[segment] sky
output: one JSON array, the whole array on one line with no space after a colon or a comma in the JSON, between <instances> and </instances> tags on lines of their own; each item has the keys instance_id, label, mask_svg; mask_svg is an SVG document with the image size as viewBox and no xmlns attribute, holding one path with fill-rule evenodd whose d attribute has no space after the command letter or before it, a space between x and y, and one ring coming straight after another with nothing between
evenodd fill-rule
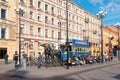
<instances>
[{"instance_id":1,"label":"sky","mask_svg":"<svg viewBox=\"0 0 120 80\"><path fill-rule=\"evenodd\" d=\"M120 0L72 0L73 2L79 5L84 9L92 14L96 16L96 14L100 12L101 11L107 12L107 14L103 19L103 25L105 26L109 25L107 26L115 24L113 25L115 25L119 22L120 24Z\"/></svg>"}]
</instances>

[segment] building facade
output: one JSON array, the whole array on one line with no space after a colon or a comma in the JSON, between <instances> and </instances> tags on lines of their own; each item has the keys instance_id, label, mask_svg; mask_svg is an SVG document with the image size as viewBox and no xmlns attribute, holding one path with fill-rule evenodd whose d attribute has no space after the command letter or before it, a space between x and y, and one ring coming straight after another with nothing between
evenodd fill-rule
<instances>
[{"instance_id":1,"label":"building facade","mask_svg":"<svg viewBox=\"0 0 120 80\"><path fill-rule=\"evenodd\" d=\"M12 55L16 49L16 27L17 29L16 24L16 18L15 20L16 16L15 17L16 14L14 12L15 2L13 1L9 1L11 0L7 1L9 0L0 0L0 59L3 59L4 55L7 53L12 60L12 56L14 55Z\"/></svg>"},{"instance_id":2,"label":"building facade","mask_svg":"<svg viewBox=\"0 0 120 80\"><path fill-rule=\"evenodd\" d=\"M111 26L107 26L103 27L103 51L104 55L105 55L113 53L113 51L114 47L118 46L118 29L113 26L115 25L109 25Z\"/></svg>"},{"instance_id":3,"label":"building facade","mask_svg":"<svg viewBox=\"0 0 120 80\"><path fill-rule=\"evenodd\" d=\"M19 39L21 43L21 52L24 51L29 55L30 54L36 54L36 56L38 52L42 52L45 50L40 45L44 43L49 43L56 48L58 48L59 42L59 41L64 40L66 40L66 1L64 0L1 0L0 3L1 7L0 8L0 16L1 14L0 21L0 28L4 28L4 27L9 30L5 32L4 31L0 31L6 33L7 38L2 39L2 41L10 41L10 42L7 43L11 43L11 40L14 42L13 47L14 48L10 51L7 51L7 53L10 52L14 53L14 51L19 51ZM101 40L100 36L101 36L100 30L100 26L101 22L97 17L86 11L81 7L70 1L69 0L68 7L68 34L69 40L73 39L73 38L82 40L86 40L90 41L90 48L91 54L96 55L94 56L98 55L100 44L100 40ZM0 45L0 48L4 48L5 47ZM6 17L7 15L7 18L3 19L3 17ZM4 15L2 14L5 13ZM11 46L6 46L9 47ZM20 32L20 36L19 34Z\"/></svg>"}]
</instances>

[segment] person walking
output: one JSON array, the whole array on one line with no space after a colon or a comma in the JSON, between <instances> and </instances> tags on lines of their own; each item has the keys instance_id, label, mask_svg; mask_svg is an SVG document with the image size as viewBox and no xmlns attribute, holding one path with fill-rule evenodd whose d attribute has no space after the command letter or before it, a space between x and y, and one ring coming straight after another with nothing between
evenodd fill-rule
<instances>
[{"instance_id":1,"label":"person walking","mask_svg":"<svg viewBox=\"0 0 120 80\"><path fill-rule=\"evenodd\" d=\"M18 58L19 56L16 50L15 53L13 56L14 63L14 67L17 68L18 66Z\"/></svg>"},{"instance_id":2,"label":"person walking","mask_svg":"<svg viewBox=\"0 0 120 80\"><path fill-rule=\"evenodd\" d=\"M27 67L27 55L23 50L22 58L23 56L22 60L23 68L26 69Z\"/></svg>"},{"instance_id":3,"label":"person walking","mask_svg":"<svg viewBox=\"0 0 120 80\"><path fill-rule=\"evenodd\" d=\"M42 62L42 57L41 52L37 53L39 54L38 59L38 63L37 67L40 68L41 68Z\"/></svg>"},{"instance_id":4,"label":"person walking","mask_svg":"<svg viewBox=\"0 0 120 80\"><path fill-rule=\"evenodd\" d=\"M8 56L9 58L8 54L5 54L4 59L4 63L7 64L8 64Z\"/></svg>"}]
</instances>

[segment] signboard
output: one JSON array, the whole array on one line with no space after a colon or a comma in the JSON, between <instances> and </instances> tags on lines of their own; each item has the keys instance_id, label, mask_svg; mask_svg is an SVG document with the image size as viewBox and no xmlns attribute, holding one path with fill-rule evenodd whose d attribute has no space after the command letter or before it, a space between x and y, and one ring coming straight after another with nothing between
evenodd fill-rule
<instances>
[{"instance_id":1,"label":"signboard","mask_svg":"<svg viewBox=\"0 0 120 80\"><path fill-rule=\"evenodd\" d=\"M72 39L72 45L75 46L85 47L89 47L89 42L85 40Z\"/></svg>"},{"instance_id":2,"label":"signboard","mask_svg":"<svg viewBox=\"0 0 120 80\"><path fill-rule=\"evenodd\" d=\"M38 42L38 40L34 40L34 42Z\"/></svg>"}]
</instances>

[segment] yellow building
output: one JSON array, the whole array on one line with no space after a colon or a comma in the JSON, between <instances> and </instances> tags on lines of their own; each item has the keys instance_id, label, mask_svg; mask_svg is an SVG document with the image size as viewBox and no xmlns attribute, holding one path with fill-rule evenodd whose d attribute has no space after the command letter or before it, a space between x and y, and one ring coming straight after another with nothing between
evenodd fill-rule
<instances>
[{"instance_id":1,"label":"yellow building","mask_svg":"<svg viewBox=\"0 0 120 80\"><path fill-rule=\"evenodd\" d=\"M44 43L49 43L55 47L56 48L58 48L58 42L61 40L66 40L66 1L64 0L14 0L16 1L10 0L0 0L0 10L1 14L0 19L0 28L6 27L5 28L7 29L6 34L7 38L0 38L1 39L4 41L9 41L6 43L10 43L12 39L14 45L13 49L11 51L7 51L7 53L10 52L18 51L19 53L19 39L21 42L21 52L24 51L29 55L31 52L31 54L35 54L37 57L38 52L42 52L42 54L44 50L40 45ZM91 45L90 50L93 55L98 55L94 53L94 50L98 51L98 49L100 41L100 26L101 22L97 17L86 11L82 8L74 3L70 1L69 0L68 15L68 34L69 40L73 39L73 38L77 39L86 40L90 41ZM19 37L19 30L21 34ZM1 49L3 46L0 45ZM12 53L9 55L13 55ZM4 16L3 14L4 12ZM5 16L5 20L4 18Z\"/></svg>"},{"instance_id":2,"label":"yellow building","mask_svg":"<svg viewBox=\"0 0 120 80\"><path fill-rule=\"evenodd\" d=\"M14 53L16 46L16 19L14 10L15 6L15 2L13 1L8 0L10 1L7 0L0 0L0 59L3 59L4 55L7 54L9 55L9 59L12 59L12 57Z\"/></svg>"},{"instance_id":3,"label":"yellow building","mask_svg":"<svg viewBox=\"0 0 120 80\"><path fill-rule=\"evenodd\" d=\"M106 56L107 53L108 54L112 53L114 47L118 45L118 29L113 26L115 25L109 25L111 26L107 26L103 27L103 52ZM105 53L106 53L106 54L105 54Z\"/></svg>"}]
</instances>

